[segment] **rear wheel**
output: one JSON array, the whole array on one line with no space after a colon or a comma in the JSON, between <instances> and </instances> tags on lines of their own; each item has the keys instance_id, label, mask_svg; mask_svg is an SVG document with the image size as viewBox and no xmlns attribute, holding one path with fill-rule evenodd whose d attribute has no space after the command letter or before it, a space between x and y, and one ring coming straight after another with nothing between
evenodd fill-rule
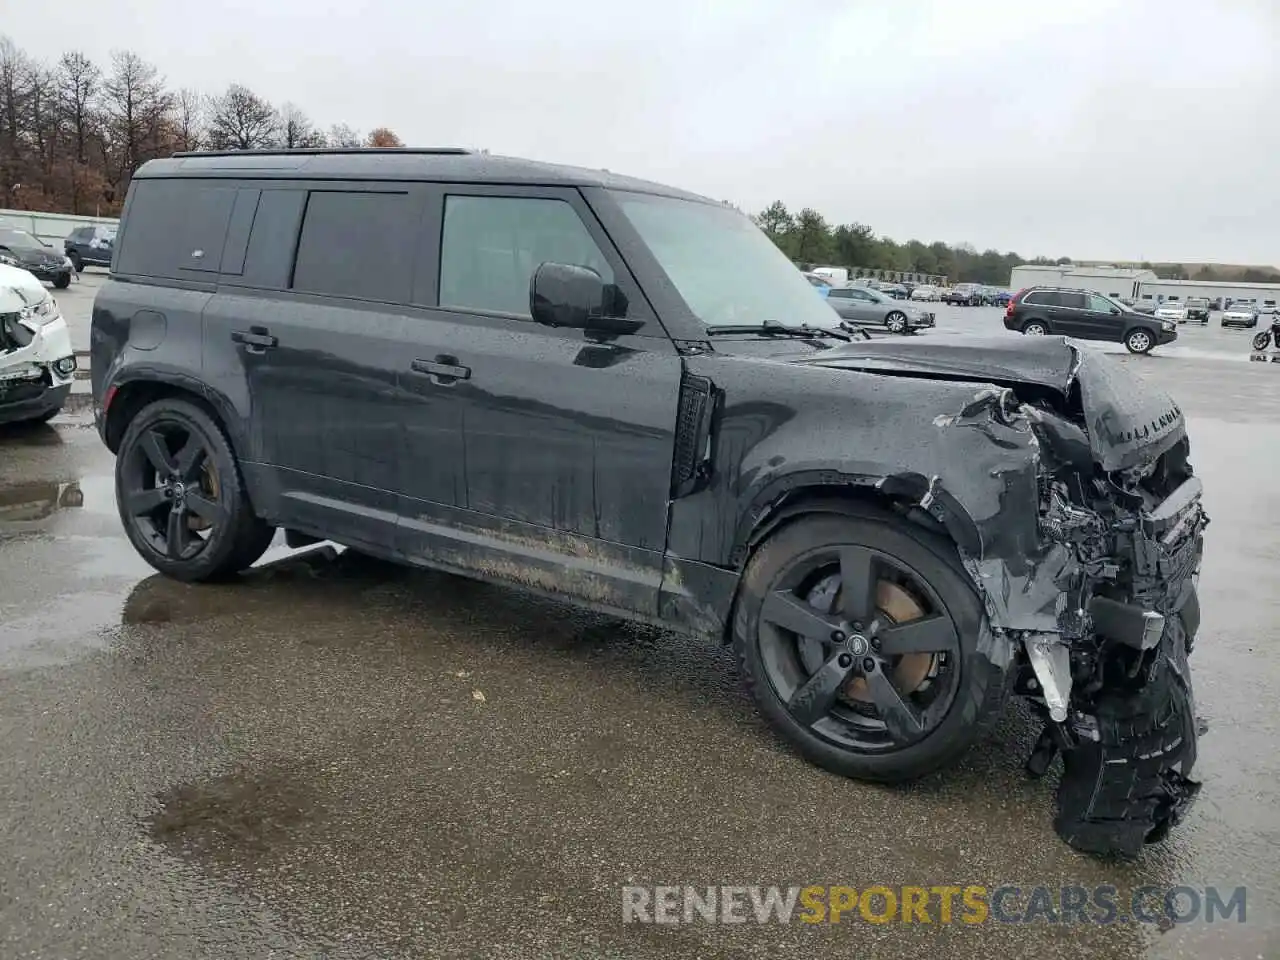
<instances>
[{"instance_id":1,"label":"rear wheel","mask_svg":"<svg viewBox=\"0 0 1280 960\"><path fill-rule=\"evenodd\" d=\"M53 282L53 286L57 289L64 289L68 288L71 282L71 272L70 271L58 275Z\"/></svg>"},{"instance_id":2,"label":"rear wheel","mask_svg":"<svg viewBox=\"0 0 1280 960\"><path fill-rule=\"evenodd\" d=\"M952 545L880 511L859 510L855 513L815 513L781 528L760 547L747 566L734 624L734 642L747 682L762 713L783 736L810 760L833 772L853 778L887 782L915 779L955 761L1002 708L1008 675L976 650L986 615Z\"/></svg>"},{"instance_id":3,"label":"rear wheel","mask_svg":"<svg viewBox=\"0 0 1280 960\"><path fill-rule=\"evenodd\" d=\"M1155 344L1152 336L1147 330L1140 328L1135 328L1126 333L1124 341L1127 349L1133 354L1144 354L1149 352Z\"/></svg>"},{"instance_id":4,"label":"rear wheel","mask_svg":"<svg viewBox=\"0 0 1280 960\"><path fill-rule=\"evenodd\" d=\"M219 425L203 409L183 400L161 399L143 408L131 422L121 442L116 461L116 494L118 509L128 537L144 559L161 572L180 580L197 581L219 578L247 568L265 552L273 536L273 528L253 515L234 455Z\"/></svg>"},{"instance_id":5,"label":"rear wheel","mask_svg":"<svg viewBox=\"0 0 1280 960\"><path fill-rule=\"evenodd\" d=\"M1046 335L1048 331L1046 325L1040 321L1028 321L1022 328L1022 332L1026 335L1041 336Z\"/></svg>"}]
</instances>

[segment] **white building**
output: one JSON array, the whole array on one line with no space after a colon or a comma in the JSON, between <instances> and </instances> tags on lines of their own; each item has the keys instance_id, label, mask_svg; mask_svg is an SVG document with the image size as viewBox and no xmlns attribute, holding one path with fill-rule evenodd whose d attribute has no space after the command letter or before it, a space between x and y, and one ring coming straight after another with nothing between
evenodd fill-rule
<instances>
[{"instance_id":1,"label":"white building","mask_svg":"<svg viewBox=\"0 0 1280 960\"><path fill-rule=\"evenodd\" d=\"M1122 268L1106 266L1087 267L1064 264L1051 266L1025 265L1014 267L1011 275L1010 288L1015 291L1034 285L1043 285L1084 289L1114 297L1140 298L1140 285L1158 281L1157 275L1151 270L1137 268Z\"/></svg>"},{"instance_id":2,"label":"white building","mask_svg":"<svg viewBox=\"0 0 1280 960\"><path fill-rule=\"evenodd\" d=\"M1046 285L1088 290L1118 298L1152 301L1172 300L1176 302L1191 297L1200 297L1213 301L1249 302L1258 306L1276 306L1280 301L1280 283L1174 280L1160 280L1152 270L1103 266L1095 267L1064 264L1059 266L1024 265L1013 268L1009 287L1015 291L1034 285Z\"/></svg>"}]
</instances>

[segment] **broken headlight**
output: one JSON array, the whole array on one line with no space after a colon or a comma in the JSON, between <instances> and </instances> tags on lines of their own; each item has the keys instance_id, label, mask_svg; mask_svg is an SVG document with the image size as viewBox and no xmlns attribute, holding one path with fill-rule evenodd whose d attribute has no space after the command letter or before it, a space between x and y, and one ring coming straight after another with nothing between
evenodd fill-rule
<instances>
[{"instance_id":1,"label":"broken headlight","mask_svg":"<svg viewBox=\"0 0 1280 960\"><path fill-rule=\"evenodd\" d=\"M60 316L56 302L52 296L46 296L43 300L25 307L21 310L19 315L21 322L34 330L51 322Z\"/></svg>"},{"instance_id":2,"label":"broken headlight","mask_svg":"<svg viewBox=\"0 0 1280 960\"><path fill-rule=\"evenodd\" d=\"M17 267L19 264L16 258L9 254L3 251L0 251L0 265L4 265Z\"/></svg>"}]
</instances>

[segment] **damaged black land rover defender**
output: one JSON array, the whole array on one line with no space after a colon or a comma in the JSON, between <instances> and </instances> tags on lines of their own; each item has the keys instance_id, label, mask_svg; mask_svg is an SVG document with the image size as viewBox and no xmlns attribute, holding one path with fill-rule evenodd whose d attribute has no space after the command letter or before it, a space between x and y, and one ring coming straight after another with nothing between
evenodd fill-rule
<instances>
[{"instance_id":1,"label":"damaged black land rover defender","mask_svg":"<svg viewBox=\"0 0 1280 960\"><path fill-rule=\"evenodd\" d=\"M1028 765L1037 774L1062 754L1057 831L1078 849L1132 854L1176 825L1193 799L1197 726L1187 663L1199 619L1195 585L1206 521L1180 409L1106 357L1058 337L869 341L844 328L803 276L749 220L721 203L611 174L445 150L183 155L143 166L131 184L109 278L93 306L92 371L97 427L116 458L118 512L137 551L160 571L188 581L231 575L255 562L280 527L293 545L326 538L379 556L549 593L583 605L733 643L758 707L800 752L825 768L858 779L899 782L941 769L977 739L1012 691L1034 704L1046 726Z\"/></svg>"}]
</instances>

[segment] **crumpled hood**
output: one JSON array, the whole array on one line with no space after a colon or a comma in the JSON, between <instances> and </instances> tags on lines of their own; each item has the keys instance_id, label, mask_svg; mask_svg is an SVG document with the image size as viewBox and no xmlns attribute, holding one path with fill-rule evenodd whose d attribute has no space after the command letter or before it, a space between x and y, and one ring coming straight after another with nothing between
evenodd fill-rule
<instances>
[{"instance_id":1,"label":"crumpled hood","mask_svg":"<svg viewBox=\"0 0 1280 960\"><path fill-rule=\"evenodd\" d=\"M1082 415L1094 456L1105 471L1123 470L1154 460L1185 437L1185 420L1178 406L1166 393L1140 379L1112 357L1067 337L1002 337L883 339L848 344L792 361L890 375L921 376L989 383L1016 389L1019 385L1034 385L1055 392L1067 409Z\"/></svg>"}]
</instances>

